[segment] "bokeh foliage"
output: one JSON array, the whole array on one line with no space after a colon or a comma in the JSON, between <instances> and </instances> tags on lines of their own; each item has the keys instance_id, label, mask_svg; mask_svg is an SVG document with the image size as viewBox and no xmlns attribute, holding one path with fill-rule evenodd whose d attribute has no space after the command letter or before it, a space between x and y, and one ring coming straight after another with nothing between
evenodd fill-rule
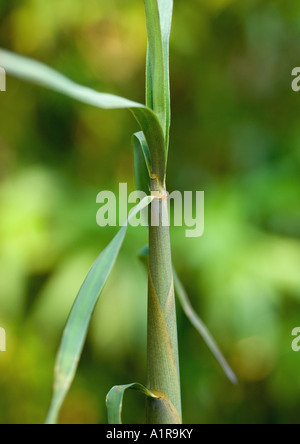
<instances>
[{"instance_id":1,"label":"bokeh foliage","mask_svg":"<svg viewBox=\"0 0 300 444\"><path fill-rule=\"evenodd\" d=\"M176 0L171 47L172 127L170 142L168 190L205 190L205 236L199 239L185 239L184 229L172 228L174 262L195 306L223 349L240 380L238 388L231 386L183 314L179 311L179 335L184 423L299 423L300 397L300 355L291 351L291 330L300 324L300 265L299 97L291 89L291 69L299 64L300 5L298 0ZM9 78L6 92L0 95L0 325L7 330L7 352L0 355L0 423L35 423L44 421L50 399L54 360L61 333L73 300L90 265L116 232L115 228L101 229L96 225L96 195L103 190L118 190L118 182L126 182L134 189L130 136L137 128L130 114L123 111L100 111L71 101L59 95ZM143 2L136 0L54 0L50 2L39 0L0 0L0 46L43 61L81 83L143 102L146 37ZM146 230L131 228L117 264L95 313L79 371L61 415L61 423L106 423L105 396L112 385L146 378L146 275L135 254L146 242ZM142 400L128 395L127 422L143 422Z\"/></svg>"}]
</instances>

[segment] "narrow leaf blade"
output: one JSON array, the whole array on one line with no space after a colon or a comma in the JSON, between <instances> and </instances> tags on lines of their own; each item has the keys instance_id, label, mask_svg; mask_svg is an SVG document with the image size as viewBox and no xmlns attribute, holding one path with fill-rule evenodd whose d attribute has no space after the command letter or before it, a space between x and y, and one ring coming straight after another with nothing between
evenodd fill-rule
<instances>
[{"instance_id":1,"label":"narrow leaf blade","mask_svg":"<svg viewBox=\"0 0 300 444\"><path fill-rule=\"evenodd\" d=\"M8 74L37 84L63 94L80 102L103 109L129 109L136 119L145 135L150 152L152 173L159 177L161 184L163 184L165 179L166 159L164 133L157 116L150 108L136 102L115 95L98 92L92 89L78 84L51 68L39 62L23 56L18 55L0 48L0 65L5 69Z\"/></svg>"},{"instance_id":2,"label":"narrow leaf blade","mask_svg":"<svg viewBox=\"0 0 300 444\"><path fill-rule=\"evenodd\" d=\"M238 383L238 379L226 360L208 329L206 326L194 310L190 302L186 292L175 270L173 269L175 291L183 309L183 310L191 323L199 333L216 359L219 363L223 370L226 375L231 382L236 385Z\"/></svg>"},{"instance_id":3,"label":"narrow leaf blade","mask_svg":"<svg viewBox=\"0 0 300 444\"><path fill-rule=\"evenodd\" d=\"M0 48L0 65L5 69L7 73L13 76L39 85L50 89L68 96L81 102L104 109L128 108L137 107L143 107L143 105L135 102L115 95L97 92L90 88L78 84L51 68L38 61L22 56Z\"/></svg>"},{"instance_id":4,"label":"narrow leaf blade","mask_svg":"<svg viewBox=\"0 0 300 444\"><path fill-rule=\"evenodd\" d=\"M54 379L54 387L53 396L46 421L47 425L56 423L60 409L74 378L85 340L93 311L95 307L101 292L113 267L125 237L129 221L152 201L154 197L146 197L132 210L126 224L120 230L111 242L99 256L89 272L81 288L75 301L65 328L56 361Z\"/></svg>"},{"instance_id":5,"label":"narrow leaf blade","mask_svg":"<svg viewBox=\"0 0 300 444\"><path fill-rule=\"evenodd\" d=\"M168 44L169 44L169 42L171 31L172 24L173 8L173 0L157 0L159 10L160 20L161 29L163 45Z\"/></svg>"},{"instance_id":6,"label":"narrow leaf blade","mask_svg":"<svg viewBox=\"0 0 300 444\"><path fill-rule=\"evenodd\" d=\"M158 5L157 0L144 0L145 6L147 28L148 40L148 50L149 58L147 55L147 65L149 61L151 71L149 71L149 66L147 66L147 70L148 84L146 89L149 91L149 82L151 78L152 90L153 109L158 116L162 127L163 127L165 134L166 128L166 117L167 113L166 104L165 74L163 45Z\"/></svg>"},{"instance_id":7,"label":"narrow leaf blade","mask_svg":"<svg viewBox=\"0 0 300 444\"><path fill-rule=\"evenodd\" d=\"M158 0L158 4L162 37L163 50L164 66L164 79L165 83L166 103L166 146L167 152L169 145L169 133L171 121L171 110L170 87L170 79L169 56L169 47L171 30L172 26L173 8L173 0Z\"/></svg>"},{"instance_id":8,"label":"narrow leaf blade","mask_svg":"<svg viewBox=\"0 0 300 444\"><path fill-rule=\"evenodd\" d=\"M173 11L173 0L151 0L152 5L149 13L149 19L150 25L147 25L157 30L157 20L158 18L160 27L162 50L162 63L161 60L161 48L155 41L151 40L152 34L148 31L148 39L151 45L148 48L147 55L146 78L146 102L147 106L154 109L154 103L153 96L155 88L153 73L154 69L160 71L157 75L162 76L161 68L163 64L163 70L164 84L162 93L164 94L164 101L165 119L163 123L165 126L165 141L166 151L168 151L169 141L169 133L171 120L170 87L169 51L169 44L171 31ZM157 17L155 9L155 2L157 5L159 16Z\"/></svg>"},{"instance_id":9,"label":"narrow leaf blade","mask_svg":"<svg viewBox=\"0 0 300 444\"><path fill-rule=\"evenodd\" d=\"M150 177L151 173L150 156L149 150L144 134L140 132L133 135L132 140L133 151L134 163L134 173L136 189L144 192L149 195L150 189Z\"/></svg>"},{"instance_id":10,"label":"narrow leaf blade","mask_svg":"<svg viewBox=\"0 0 300 444\"><path fill-rule=\"evenodd\" d=\"M152 109L154 109L153 99L152 82L151 63L149 51L149 45L147 46L146 65L146 106Z\"/></svg>"}]
</instances>

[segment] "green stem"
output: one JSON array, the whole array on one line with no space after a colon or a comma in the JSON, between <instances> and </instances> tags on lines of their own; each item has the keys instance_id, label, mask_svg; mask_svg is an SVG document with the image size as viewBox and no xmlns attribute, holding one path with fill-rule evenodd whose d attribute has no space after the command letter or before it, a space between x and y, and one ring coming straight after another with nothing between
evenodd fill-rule
<instances>
[{"instance_id":1,"label":"green stem","mask_svg":"<svg viewBox=\"0 0 300 444\"><path fill-rule=\"evenodd\" d=\"M148 298L148 354L147 358L148 364L148 388L152 391L162 393L171 403L171 408L166 408L166 404L152 399L147 400L147 424L173 424L181 422L181 402L179 368L176 315L170 241L169 225L164 223L168 211L166 198L162 197L165 191L156 180L152 180L151 188L152 192L159 192L162 196L152 202L149 226L149 275Z\"/></svg>"}]
</instances>

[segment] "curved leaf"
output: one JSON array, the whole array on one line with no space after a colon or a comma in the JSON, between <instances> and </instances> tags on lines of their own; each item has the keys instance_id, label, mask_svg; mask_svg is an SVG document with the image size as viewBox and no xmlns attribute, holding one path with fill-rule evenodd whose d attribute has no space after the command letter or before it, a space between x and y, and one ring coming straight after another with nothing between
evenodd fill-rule
<instances>
[{"instance_id":1,"label":"curved leaf","mask_svg":"<svg viewBox=\"0 0 300 444\"><path fill-rule=\"evenodd\" d=\"M206 326L194 310L190 302L186 292L175 270L173 269L175 292L182 306L183 310L188 318L192 324L200 334L207 345L221 366L224 372L228 378L233 384L237 384L238 380L235 374L227 362L215 341Z\"/></svg>"},{"instance_id":2,"label":"curved leaf","mask_svg":"<svg viewBox=\"0 0 300 444\"><path fill-rule=\"evenodd\" d=\"M5 69L8 74L37 84L68 96L83 103L103 109L129 109L137 120L146 138L150 153L151 159L151 172L159 177L161 184L163 184L165 179L166 160L165 145L163 130L156 115L150 108L138 103L112 94L102 93L76 83L49 67L37 61L10 52L0 48L0 65Z\"/></svg>"},{"instance_id":3,"label":"curved leaf","mask_svg":"<svg viewBox=\"0 0 300 444\"><path fill-rule=\"evenodd\" d=\"M130 384L118 386L114 386L107 395L106 400L107 409L108 417L108 424L122 424L122 408L124 395L127 390L135 390L140 392L146 396L155 399L159 399L158 395L153 393L144 386L138 383L134 383Z\"/></svg>"},{"instance_id":4,"label":"curved leaf","mask_svg":"<svg viewBox=\"0 0 300 444\"><path fill-rule=\"evenodd\" d=\"M131 212L127 221L107 247L99 256L89 272L77 296L73 306L65 328L57 357L55 367L53 396L46 421L47 424L54 424L57 420L58 414L64 400L74 378L87 333L92 314L101 292L113 267L125 237L129 221L139 212L147 206L154 198L149 196L144 198Z\"/></svg>"},{"instance_id":5,"label":"curved leaf","mask_svg":"<svg viewBox=\"0 0 300 444\"><path fill-rule=\"evenodd\" d=\"M122 424L122 411L124 395L127 390L134 390L143 394L155 404L154 407L158 418L165 418L168 424L180 424L181 421L174 407L168 399L162 393L151 391L141 384L137 383L127 384L128 385L115 386L110 390L106 398L107 411L108 415L108 424Z\"/></svg>"}]
</instances>

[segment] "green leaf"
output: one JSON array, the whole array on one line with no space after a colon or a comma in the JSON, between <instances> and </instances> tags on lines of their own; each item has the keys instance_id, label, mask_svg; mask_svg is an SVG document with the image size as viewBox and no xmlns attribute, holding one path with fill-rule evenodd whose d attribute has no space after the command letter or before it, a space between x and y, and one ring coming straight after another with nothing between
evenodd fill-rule
<instances>
[{"instance_id":1,"label":"green leaf","mask_svg":"<svg viewBox=\"0 0 300 444\"><path fill-rule=\"evenodd\" d=\"M151 64L149 50L149 43L147 47L146 66L146 106L152 109L154 109L153 98L152 83Z\"/></svg>"},{"instance_id":2,"label":"green leaf","mask_svg":"<svg viewBox=\"0 0 300 444\"><path fill-rule=\"evenodd\" d=\"M169 144L169 134L171 119L170 89L170 81L169 58L169 44L172 24L173 8L173 0L158 0L158 4L159 10L160 20L162 36L163 51L164 63L164 77L165 81L166 101L166 112L167 110L166 119L166 145L167 151Z\"/></svg>"},{"instance_id":3,"label":"green leaf","mask_svg":"<svg viewBox=\"0 0 300 444\"><path fill-rule=\"evenodd\" d=\"M172 22L173 8L173 0L157 0L158 4L160 19L161 30L162 38L164 49L168 49L169 42L171 31ZM168 53L169 52L164 52L164 57L166 57Z\"/></svg>"},{"instance_id":4,"label":"green leaf","mask_svg":"<svg viewBox=\"0 0 300 444\"><path fill-rule=\"evenodd\" d=\"M149 390L144 386L138 383L134 383L130 384L118 386L114 386L107 395L106 400L107 409L108 417L108 424L122 424L122 408L124 395L127 390L134 390L139 392L143 394L148 397L155 399L159 399L160 396L154 393Z\"/></svg>"},{"instance_id":5,"label":"green leaf","mask_svg":"<svg viewBox=\"0 0 300 444\"><path fill-rule=\"evenodd\" d=\"M151 170L152 174L157 175L163 186L165 180L166 158L164 134L157 116L150 108L136 102L117 96L110 94L98 92L90 88L77 84L63 75L43 64L34 60L15 54L0 48L0 64L6 71L10 75L32 82L60 93L86 104L105 109L129 109L137 120L145 136L149 149L151 160Z\"/></svg>"},{"instance_id":6,"label":"green leaf","mask_svg":"<svg viewBox=\"0 0 300 444\"><path fill-rule=\"evenodd\" d=\"M149 195L150 189L150 178L151 172L150 159L150 155L148 145L143 132L139 132L134 134L132 138L133 153L134 159L134 172L136 189L142 191Z\"/></svg>"},{"instance_id":7,"label":"green leaf","mask_svg":"<svg viewBox=\"0 0 300 444\"><path fill-rule=\"evenodd\" d=\"M78 294L73 306L65 328L57 357L55 367L53 396L46 422L48 424L56 423L60 409L74 378L87 333L92 314L101 292L113 267L125 237L130 220L139 212L147 206L154 198L149 196L145 198L131 211L127 221L110 243L100 255L89 272Z\"/></svg>"},{"instance_id":8,"label":"green leaf","mask_svg":"<svg viewBox=\"0 0 300 444\"><path fill-rule=\"evenodd\" d=\"M205 342L221 366L224 372L228 378L233 384L237 384L238 380L235 374L227 362L212 336L206 326L194 310L190 302L186 292L175 270L173 269L175 292L187 317L202 337Z\"/></svg>"},{"instance_id":9,"label":"green leaf","mask_svg":"<svg viewBox=\"0 0 300 444\"><path fill-rule=\"evenodd\" d=\"M153 92L155 89L153 74L154 70L158 71L157 77L161 79L163 70L164 83L161 92L160 102L164 96L164 100L163 104L165 112L165 118L162 123L165 127L166 151L168 151L169 141L169 134L171 117L170 100L170 83L169 60L169 43L171 30L173 10L173 0L154 0L149 2L145 0L145 3L149 3L151 7L149 6L148 18L150 31L155 28L157 34L158 30L157 20L159 20L160 34L160 38L156 36L156 40L152 38L152 33L148 31L149 47L147 53L146 84L146 105L154 109L155 109L153 101ZM155 3L157 4L159 15L157 18ZM162 60L161 60L161 49L162 51Z\"/></svg>"},{"instance_id":10,"label":"green leaf","mask_svg":"<svg viewBox=\"0 0 300 444\"><path fill-rule=\"evenodd\" d=\"M167 113L166 106L166 97L164 59L162 37L159 13L157 0L144 0L145 6L147 28L148 40L148 50L149 58L147 57L148 61L150 61L151 72L147 70L148 75L150 75L152 86L152 94L153 108L158 117L165 134L166 132L166 117ZM148 83L147 89L149 89L149 85Z\"/></svg>"}]
</instances>

